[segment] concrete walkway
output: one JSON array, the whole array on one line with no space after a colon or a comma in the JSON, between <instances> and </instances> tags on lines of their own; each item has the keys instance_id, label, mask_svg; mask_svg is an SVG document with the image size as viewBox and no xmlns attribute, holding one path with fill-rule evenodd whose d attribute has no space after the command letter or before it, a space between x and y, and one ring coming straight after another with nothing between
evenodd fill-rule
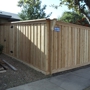
<instances>
[{"instance_id":1,"label":"concrete walkway","mask_svg":"<svg viewBox=\"0 0 90 90\"><path fill-rule=\"evenodd\" d=\"M71 72L59 75L54 76L50 78L48 78L34 82L23 85L16 87L8 89L6 90L82 90L89 86L90 84L90 67L86 67L88 68L81 69Z\"/></svg>"}]
</instances>

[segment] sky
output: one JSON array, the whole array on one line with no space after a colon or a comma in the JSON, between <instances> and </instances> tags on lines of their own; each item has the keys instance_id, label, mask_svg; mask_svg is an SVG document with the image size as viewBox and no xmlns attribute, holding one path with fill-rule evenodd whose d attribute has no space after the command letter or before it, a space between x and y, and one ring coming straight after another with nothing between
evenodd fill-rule
<instances>
[{"instance_id":1,"label":"sky","mask_svg":"<svg viewBox=\"0 0 90 90\"><path fill-rule=\"evenodd\" d=\"M65 6L57 8L59 9L55 9L52 7L49 6L53 4L58 5L59 4L59 0L40 0L42 1L42 5L47 5L47 7L45 11L48 15L51 11L52 13L52 15L50 17L51 19L60 17L63 13L64 11L68 11L67 7ZM14 13L18 14L21 10L17 5L18 1L18 0L0 0L0 10L3 11Z\"/></svg>"}]
</instances>

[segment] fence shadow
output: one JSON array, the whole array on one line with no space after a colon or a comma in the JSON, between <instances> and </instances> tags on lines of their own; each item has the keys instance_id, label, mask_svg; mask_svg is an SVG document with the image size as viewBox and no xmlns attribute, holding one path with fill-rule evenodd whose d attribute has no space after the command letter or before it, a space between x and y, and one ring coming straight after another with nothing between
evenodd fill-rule
<instances>
[{"instance_id":1,"label":"fence shadow","mask_svg":"<svg viewBox=\"0 0 90 90\"><path fill-rule=\"evenodd\" d=\"M45 23L43 24L13 24L1 25L0 28L0 42L3 46L4 44L4 53L16 58L29 64L43 71L46 71L47 69L47 62L46 60L47 56L46 43L47 45L46 38L46 34L48 34L44 32L46 32L45 27Z\"/></svg>"}]
</instances>

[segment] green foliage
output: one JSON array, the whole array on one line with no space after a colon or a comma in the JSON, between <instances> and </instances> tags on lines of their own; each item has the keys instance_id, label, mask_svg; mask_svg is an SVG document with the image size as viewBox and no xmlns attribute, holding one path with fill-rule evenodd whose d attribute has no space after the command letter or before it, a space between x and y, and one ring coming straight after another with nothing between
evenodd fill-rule
<instances>
[{"instance_id":1,"label":"green foliage","mask_svg":"<svg viewBox=\"0 0 90 90\"><path fill-rule=\"evenodd\" d=\"M60 7L58 6L63 6L64 5L68 7L68 9L71 9L77 12L79 12L81 8L82 9L87 9L84 7L82 7L86 5L87 7L86 0L61 0L60 1L59 5L53 5L55 4L51 5L56 8ZM87 0L88 1L90 0Z\"/></svg>"},{"instance_id":2,"label":"green foliage","mask_svg":"<svg viewBox=\"0 0 90 90\"><path fill-rule=\"evenodd\" d=\"M58 20L70 23L79 24L80 25L89 26L89 25L88 21L84 18L83 14L79 14L75 12L64 12L62 16L63 17L58 18Z\"/></svg>"},{"instance_id":3,"label":"green foliage","mask_svg":"<svg viewBox=\"0 0 90 90\"><path fill-rule=\"evenodd\" d=\"M21 14L20 12L19 15L22 20L26 20L37 19L46 18L50 17L51 13L48 15L47 16L45 12L46 6L45 4L42 8L41 5L41 1L39 0L21 0L18 2L18 6L22 8Z\"/></svg>"},{"instance_id":4,"label":"green foliage","mask_svg":"<svg viewBox=\"0 0 90 90\"><path fill-rule=\"evenodd\" d=\"M3 49L3 45L0 44L0 54L2 54Z\"/></svg>"},{"instance_id":5,"label":"green foliage","mask_svg":"<svg viewBox=\"0 0 90 90\"><path fill-rule=\"evenodd\" d=\"M68 9L72 9L73 11L78 13L82 13L89 23L90 23L90 16L87 15L90 14L90 0L60 0L60 1L59 5L53 5L55 4L51 5L56 8L60 7L58 6L63 6L64 5L68 7ZM89 13L86 12L87 10L88 12Z\"/></svg>"},{"instance_id":6,"label":"green foliage","mask_svg":"<svg viewBox=\"0 0 90 90\"><path fill-rule=\"evenodd\" d=\"M75 6L74 1L75 0L60 0L60 1L59 5L53 5L55 4L51 5L56 8L58 8L60 5L62 7L64 5L68 7L68 9L73 9L74 11L78 11L79 10L78 7Z\"/></svg>"},{"instance_id":7,"label":"green foliage","mask_svg":"<svg viewBox=\"0 0 90 90\"><path fill-rule=\"evenodd\" d=\"M59 18L57 19L65 22L68 22L71 23L69 22L73 23L77 21L78 20L82 19L83 15L79 15L78 13L72 12L64 12L62 16Z\"/></svg>"}]
</instances>

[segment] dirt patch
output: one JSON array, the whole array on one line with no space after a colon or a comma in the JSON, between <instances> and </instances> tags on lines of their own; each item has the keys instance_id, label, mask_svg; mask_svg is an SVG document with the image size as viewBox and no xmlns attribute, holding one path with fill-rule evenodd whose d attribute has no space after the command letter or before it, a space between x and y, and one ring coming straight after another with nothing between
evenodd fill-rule
<instances>
[{"instance_id":1,"label":"dirt patch","mask_svg":"<svg viewBox=\"0 0 90 90\"><path fill-rule=\"evenodd\" d=\"M14 71L8 67L7 71L3 73L0 73L0 90L4 90L8 88L10 88L21 85L32 82L38 80L43 79L49 76L46 76L43 74L39 72L38 72L35 70L31 68L16 60L3 54L1 56L0 54L0 58L4 59L14 66L15 67L17 68L17 71Z\"/></svg>"}]
</instances>

